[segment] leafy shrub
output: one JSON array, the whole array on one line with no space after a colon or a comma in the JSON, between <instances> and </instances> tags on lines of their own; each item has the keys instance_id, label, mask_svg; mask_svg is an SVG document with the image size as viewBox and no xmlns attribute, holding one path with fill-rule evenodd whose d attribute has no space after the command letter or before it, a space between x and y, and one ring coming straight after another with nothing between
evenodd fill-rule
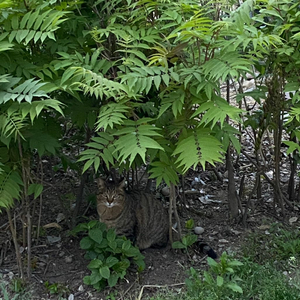
<instances>
[{"instance_id":1,"label":"leafy shrub","mask_svg":"<svg viewBox=\"0 0 300 300\"><path fill-rule=\"evenodd\" d=\"M226 253L223 253L221 257L219 263L209 257L207 259L209 266L209 270L203 272L202 276L199 276L199 273L193 268L190 269L190 277L186 280L186 284L188 289L188 295L193 299L201 299L201 297L204 299L208 299L212 300L217 299L225 299L225 295L226 296L237 294L237 293L242 295L243 291L239 283L240 283L241 279L236 275L237 267L244 265L240 261L234 260L228 257Z\"/></svg>"},{"instance_id":2,"label":"leafy shrub","mask_svg":"<svg viewBox=\"0 0 300 300\"><path fill-rule=\"evenodd\" d=\"M86 250L85 258L91 260L88 267L92 274L84 277L84 284L91 285L98 290L103 289L107 284L111 287L115 286L119 279L123 279L132 261L138 266L138 271L142 271L145 266L144 261L144 257L140 252L138 248L132 245L131 241L123 237L117 236L114 229L107 229L106 225L95 220L88 223L80 223L73 231L73 233L83 232L87 231L87 236L83 237L80 243L82 249Z\"/></svg>"}]
</instances>

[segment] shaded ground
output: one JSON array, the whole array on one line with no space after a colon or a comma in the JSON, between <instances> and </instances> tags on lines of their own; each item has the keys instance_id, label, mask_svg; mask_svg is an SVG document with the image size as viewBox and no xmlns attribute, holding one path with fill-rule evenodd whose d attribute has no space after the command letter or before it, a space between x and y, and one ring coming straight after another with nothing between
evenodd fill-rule
<instances>
[{"instance_id":1,"label":"shaded ground","mask_svg":"<svg viewBox=\"0 0 300 300\"><path fill-rule=\"evenodd\" d=\"M147 285L160 286L169 286L180 289L187 275L187 270L192 266L200 269L206 267L206 256L195 247L190 250L187 254L169 247L162 249L148 249L143 252L145 257L146 269L139 275L133 270L127 275L125 280L117 285L116 289L106 289L98 293L90 287L83 285L82 278L90 273L87 267L88 262L84 258L84 253L79 246L80 238L68 236L68 227L64 218L66 210L61 202L70 203L65 199L71 198L70 193L79 184L73 181L71 173L51 178L47 184L48 188L44 197L42 211L42 223L45 227L38 242L33 241L32 258L33 273L32 280L26 287L32 294L29 299L58 299L58 294L50 295L49 290L44 286L47 281L49 286L54 285L61 294L68 299L104 299L108 296L112 299L131 299L139 294L143 286ZM240 224L230 224L228 220L227 191L227 176L220 171L223 182L218 181L212 171L198 173L192 172L185 178L185 202L181 194L179 212L183 227L185 221L191 218L195 221L195 225L203 227L205 232L198 238L207 242L219 255L224 251L233 252L238 250L247 232L254 230L265 230L266 227L280 216L280 209L273 210L272 191L267 183L263 183L263 199L258 203L254 197L251 201L251 207L247 222L248 228L246 229ZM0 221L0 259L0 275L4 281L8 281L18 274L15 258L14 249L5 215L3 214ZM86 201L81 212L85 214L85 221L98 218L93 205L88 206ZM237 177L237 182L243 173L247 173L245 185L250 191L253 185L254 175L245 166ZM152 294L160 287L145 287L143 294ZM23 249L24 264L26 262L26 249ZM291 212L289 218L296 216L297 211ZM244 165L241 157L240 164ZM288 173L283 173L283 178ZM93 194L93 186L90 193ZM20 229L17 234L21 235ZM38 212L38 202L36 208Z\"/></svg>"}]
</instances>

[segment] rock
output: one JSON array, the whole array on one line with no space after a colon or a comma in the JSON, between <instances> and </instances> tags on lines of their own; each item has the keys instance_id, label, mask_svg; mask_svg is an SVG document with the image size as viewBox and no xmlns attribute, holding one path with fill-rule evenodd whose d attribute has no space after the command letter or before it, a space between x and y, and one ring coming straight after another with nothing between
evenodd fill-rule
<instances>
[{"instance_id":1,"label":"rock","mask_svg":"<svg viewBox=\"0 0 300 300\"><path fill-rule=\"evenodd\" d=\"M53 244L58 242L61 241L61 237L59 236L47 236L47 240L49 244Z\"/></svg>"},{"instance_id":2,"label":"rock","mask_svg":"<svg viewBox=\"0 0 300 300\"><path fill-rule=\"evenodd\" d=\"M84 290L83 285L80 285L78 289L78 291L83 292Z\"/></svg>"},{"instance_id":3,"label":"rock","mask_svg":"<svg viewBox=\"0 0 300 300\"><path fill-rule=\"evenodd\" d=\"M168 186L164 186L166 187L162 188L161 192L163 196L169 196L170 194L170 190Z\"/></svg>"},{"instance_id":4,"label":"rock","mask_svg":"<svg viewBox=\"0 0 300 300\"><path fill-rule=\"evenodd\" d=\"M66 252L63 251L59 252L58 256L59 254L59 257L62 257L66 254L64 253Z\"/></svg>"},{"instance_id":5,"label":"rock","mask_svg":"<svg viewBox=\"0 0 300 300\"><path fill-rule=\"evenodd\" d=\"M65 217L63 213L58 213L56 220L57 222L58 223L65 219Z\"/></svg>"},{"instance_id":6,"label":"rock","mask_svg":"<svg viewBox=\"0 0 300 300\"><path fill-rule=\"evenodd\" d=\"M66 258L65 256L65 262L68 263L72 263L73 260L71 256L67 256Z\"/></svg>"},{"instance_id":7,"label":"rock","mask_svg":"<svg viewBox=\"0 0 300 300\"><path fill-rule=\"evenodd\" d=\"M229 241L225 239L221 239L220 238L219 243L228 243Z\"/></svg>"},{"instance_id":8,"label":"rock","mask_svg":"<svg viewBox=\"0 0 300 300\"><path fill-rule=\"evenodd\" d=\"M204 228L199 226L196 226L194 229L195 234L199 235L203 233L204 232Z\"/></svg>"}]
</instances>

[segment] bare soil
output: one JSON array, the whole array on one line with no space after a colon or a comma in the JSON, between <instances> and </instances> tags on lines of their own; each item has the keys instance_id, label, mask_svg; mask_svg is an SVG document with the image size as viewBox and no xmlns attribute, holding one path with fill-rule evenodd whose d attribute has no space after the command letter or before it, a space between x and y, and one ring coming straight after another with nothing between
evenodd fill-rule
<instances>
[{"instance_id":1,"label":"bare soil","mask_svg":"<svg viewBox=\"0 0 300 300\"><path fill-rule=\"evenodd\" d=\"M43 230L39 240L33 241L32 256L32 265L33 269L32 278L26 285L26 290L31 292L30 300L59 299L58 294L50 295L49 289L45 288L45 281L50 285L55 283L64 298L80 300L113 298L112 294L117 299L133 299L137 297L143 287L143 296L146 294L151 295L162 286L168 286L175 289L184 288L184 281L187 276L187 272L190 267L201 269L206 268L206 256L196 247L192 247L188 253L173 249L169 246L162 249L148 249L142 252L145 257L146 268L141 274L137 274L134 269L129 272L125 279L112 289L108 288L99 292L90 287L83 284L83 277L89 274L87 267L88 261L84 259L84 251L80 249L79 238L68 235L67 217L66 208L62 203L72 203L72 192L76 193L79 183L74 179L72 173L50 175L46 187L42 207L42 222ZM263 184L263 198L259 203L253 196L247 221L247 229L238 222L230 223L228 216L227 193L227 181L226 176L220 168L219 172L222 182L217 179L213 171L199 172L190 172L185 179L185 201L183 197L183 189L178 191L178 206L183 228L186 220L193 218L195 225L204 227L204 232L198 238L208 243L219 256L224 250L229 253L239 251L246 235L251 231L264 229L260 225L267 225L281 218L280 208L274 211L272 201L273 197L271 188L267 183ZM0 221L0 277L6 282L19 275L15 259L15 253L6 217L3 212ZM97 218L96 208L85 200L80 213L85 216L81 221L86 221ZM254 175L246 166L237 176L237 187L242 174L247 173L245 185L245 189L251 190L254 183ZM95 192L95 185L91 184L86 190L85 199ZM26 255L27 249L22 249L23 264L26 264ZM21 224L18 224L18 237L22 236ZM37 202L35 211L39 212L39 203ZM295 216L297 212L288 213L290 217ZM35 217L32 224L37 224ZM245 165L241 160L240 165ZM14 215L18 214L17 208Z\"/></svg>"}]
</instances>

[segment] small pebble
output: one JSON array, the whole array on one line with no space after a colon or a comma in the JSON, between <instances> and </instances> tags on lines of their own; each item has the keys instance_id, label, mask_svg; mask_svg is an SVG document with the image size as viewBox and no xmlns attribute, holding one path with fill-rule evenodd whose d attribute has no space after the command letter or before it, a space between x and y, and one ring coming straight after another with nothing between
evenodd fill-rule
<instances>
[{"instance_id":1,"label":"small pebble","mask_svg":"<svg viewBox=\"0 0 300 300\"><path fill-rule=\"evenodd\" d=\"M194 230L195 234L199 235L203 233L204 232L204 228L199 226L195 227Z\"/></svg>"},{"instance_id":2,"label":"small pebble","mask_svg":"<svg viewBox=\"0 0 300 300\"><path fill-rule=\"evenodd\" d=\"M66 264L67 263L71 263L73 260L71 256L67 256L65 259Z\"/></svg>"},{"instance_id":3,"label":"small pebble","mask_svg":"<svg viewBox=\"0 0 300 300\"><path fill-rule=\"evenodd\" d=\"M170 194L170 190L168 186L165 186L164 189L163 187L161 191L162 195L167 196L171 195Z\"/></svg>"},{"instance_id":4,"label":"small pebble","mask_svg":"<svg viewBox=\"0 0 300 300\"><path fill-rule=\"evenodd\" d=\"M84 290L84 288L81 284L78 289L78 291L83 292Z\"/></svg>"}]
</instances>

